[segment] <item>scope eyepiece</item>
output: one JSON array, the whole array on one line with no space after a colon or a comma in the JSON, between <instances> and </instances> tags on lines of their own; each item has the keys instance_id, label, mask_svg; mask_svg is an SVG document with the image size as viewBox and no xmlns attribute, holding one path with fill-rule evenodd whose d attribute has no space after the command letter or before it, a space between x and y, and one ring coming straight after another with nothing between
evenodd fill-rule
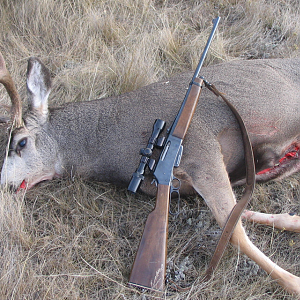
<instances>
[{"instance_id":1,"label":"scope eyepiece","mask_svg":"<svg viewBox=\"0 0 300 300\"><path fill-rule=\"evenodd\" d=\"M136 193L136 192L138 189L141 183L144 179L144 176L143 175L136 172L134 174L133 172L132 178L128 187L128 191L133 192L131 193Z\"/></svg>"}]
</instances>

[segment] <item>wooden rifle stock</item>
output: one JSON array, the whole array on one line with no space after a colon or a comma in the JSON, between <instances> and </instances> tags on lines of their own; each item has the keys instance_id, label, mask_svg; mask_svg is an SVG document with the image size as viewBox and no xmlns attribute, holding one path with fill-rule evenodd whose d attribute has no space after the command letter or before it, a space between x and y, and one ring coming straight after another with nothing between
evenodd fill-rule
<instances>
[{"instance_id":1,"label":"wooden rifle stock","mask_svg":"<svg viewBox=\"0 0 300 300\"><path fill-rule=\"evenodd\" d=\"M129 284L139 287L150 289L156 291L160 291L164 290L165 278L167 245L168 227L169 201L170 197L170 186L158 184L157 191L157 195L155 208L149 215L146 222L142 238L139 247L132 269L129 281Z\"/></svg>"}]
</instances>

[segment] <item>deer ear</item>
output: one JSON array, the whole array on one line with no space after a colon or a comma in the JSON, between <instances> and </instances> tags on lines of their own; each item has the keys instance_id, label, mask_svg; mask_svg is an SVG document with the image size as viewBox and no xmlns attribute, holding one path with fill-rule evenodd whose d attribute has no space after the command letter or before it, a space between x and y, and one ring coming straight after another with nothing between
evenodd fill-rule
<instances>
[{"instance_id":1,"label":"deer ear","mask_svg":"<svg viewBox=\"0 0 300 300\"><path fill-rule=\"evenodd\" d=\"M48 97L50 93L51 89L51 77L49 71L38 58L33 57L28 60L27 75L27 87L28 95L29 109L35 113L42 118L47 118L48 114Z\"/></svg>"}]
</instances>

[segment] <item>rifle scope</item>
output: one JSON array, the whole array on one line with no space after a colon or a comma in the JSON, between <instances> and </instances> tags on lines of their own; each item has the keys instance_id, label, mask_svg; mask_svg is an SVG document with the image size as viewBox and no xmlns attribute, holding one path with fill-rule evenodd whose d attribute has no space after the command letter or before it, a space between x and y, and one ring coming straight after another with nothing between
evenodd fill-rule
<instances>
[{"instance_id":1,"label":"rifle scope","mask_svg":"<svg viewBox=\"0 0 300 300\"><path fill-rule=\"evenodd\" d=\"M148 142L146 148L144 148L140 149L140 155L142 155L139 166L138 165L137 171L133 173L132 178L128 187L128 191L135 193L144 179L144 174L146 166L148 165L149 169L152 170L154 166L154 160L150 160L154 146L161 146L163 145L158 145L157 142L158 137L164 128L166 122L160 119L156 119L156 120L153 126L153 130Z\"/></svg>"}]
</instances>

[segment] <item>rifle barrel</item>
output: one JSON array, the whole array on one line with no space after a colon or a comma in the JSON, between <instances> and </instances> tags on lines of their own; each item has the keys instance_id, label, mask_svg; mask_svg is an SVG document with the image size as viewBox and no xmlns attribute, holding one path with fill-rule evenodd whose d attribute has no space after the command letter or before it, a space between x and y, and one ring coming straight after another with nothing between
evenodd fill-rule
<instances>
[{"instance_id":1,"label":"rifle barrel","mask_svg":"<svg viewBox=\"0 0 300 300\"><path fill-rule=\"evenodd\" d=\"M220 17L218 17L212 20L213 24L214 24L210 35L208 39L205 47L203 51L199 62L194 74L192 81L192 83L197 76L198 78L199 73L204 61L208 51L210 47L210 45L212 41L218 25L220 20Z\"/></svg>"}]
</instances>

